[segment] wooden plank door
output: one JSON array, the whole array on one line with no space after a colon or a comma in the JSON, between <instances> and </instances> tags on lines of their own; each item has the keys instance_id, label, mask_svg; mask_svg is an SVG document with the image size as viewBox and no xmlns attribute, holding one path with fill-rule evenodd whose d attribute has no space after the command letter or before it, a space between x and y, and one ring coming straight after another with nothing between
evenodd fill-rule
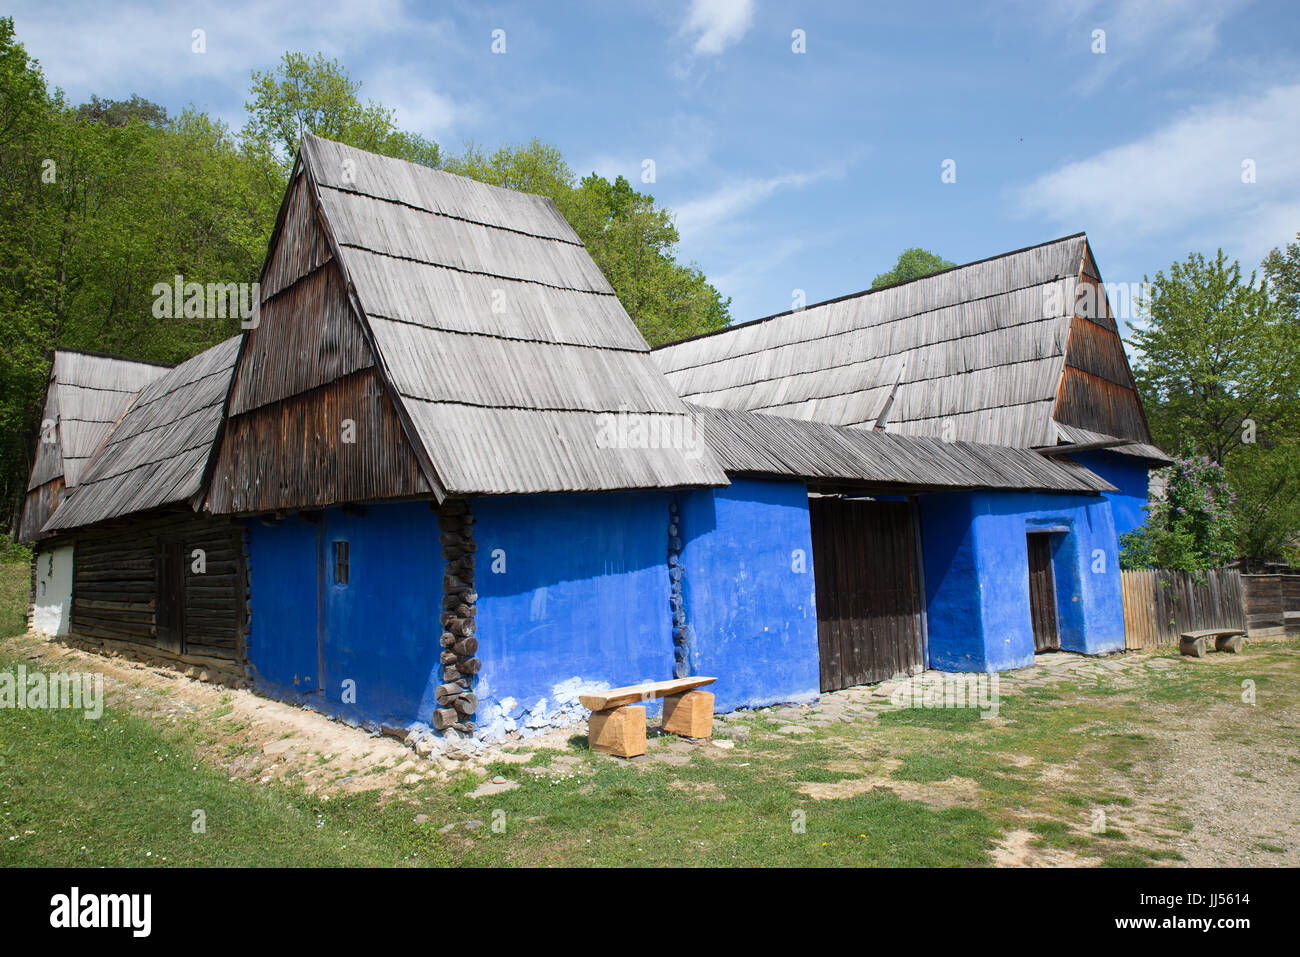
<instances>
[{"instance_id":1,"label":"wooden plank door","mask_svg":"<svg viewBox=\"0 0 1300 957\"><path fill-rule=\"evenodd\" d=\"M1050 535L1045 533L1029 533L1027 537L1029 574L1030 608L1034 640L1035 652L1059 649L1060 645L1056 606L1056 600Z\"/></svg>"},{"instance_id":2,"label":"wooden plank door","mask_svg":"<svg viewBox=\"0 0 1300 957\"><path fill-rule=\"evenodd\" d=\"M924 630L913 503L859 501L815 497L809 501L817 607L821 690L827 691L883 680L924 667Z\"/></svg>"},{"instance_id":3,"label":"wooden plank door","mask_svg":"<svg viewBox=\"0 0 1300 957\"><path fill-rule=\"evenodd\" d=\"M161 541L158 546L157 591L155 618L157 644L160 649L178 654L183 653L184 641L184 605L185 559L182 542L177 541Z\"/></svg>"}]
</instances>

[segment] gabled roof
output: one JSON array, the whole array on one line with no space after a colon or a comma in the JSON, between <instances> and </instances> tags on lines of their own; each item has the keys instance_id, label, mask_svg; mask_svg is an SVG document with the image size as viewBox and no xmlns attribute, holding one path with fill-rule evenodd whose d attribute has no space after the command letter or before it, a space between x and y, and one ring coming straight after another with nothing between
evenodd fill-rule
<instances>
[{"instance_id":1,"label":"gabled roof","mask_svg":"<svg viewBox=\"0 0 1300 957\"><path fill-rule=\"evenodd\" d=\"M1115 491L1115 485L1068 459L1049 459L1032 450L890 434L886 432L811 422L752 412L692 407L701 433L728 473L795 477L816 482L860 483L878 488L908 490L976 489L1092 493Z\"/></svg>"},{"instance_id":2,"label":"gabled roof","mask_svg":"<svg viewBox=\"0 0 1300 957\"><path fill-rule=\"evenodd\" d=\"M55 423L52 430L43 428L28 486L29 491L60 476L69 490L78 484L83 467L137 392L147 384L165 373L169 366L112 356L69 350L56 350L48 383L43 423Z\"/></svg>"},{"instance_id":3,"label":"gabled roof","mask_svg":"<svg viewBox=\"0 0 1300 957\"><path fill-rule=\"evenodd\" d=\"M871 429L882 422L887 431L1017 447L1054 447L1060 440L1055 417L1087 417L1094 384L1109 421L1122 421L1129 442L1151 443L1115 325L1108 313L1094 320L1074 316L1080 283L1097 278L1086 238L1082 233L891 286L872 290L720 330L657 349L653 355L679 393L691 403ZM1070 407L1062 410L1059 398L1069 391Z\"/></svg>"},{"instance_id":4,"label":"gabled roof","mask_svg":"<svg viewBox=\"0 0 1300 957\"><path fill-rule=\"evenodd\" d=\"M87 466L78 487L57 510L41 530L45 533L68 529L172 504L198 505L208 463L221 426L227 391L240 340L236 335L156 377L139 392Z\"/></svg>"},{"instance_id":5,"label":"gabled roof","mask_svg":"<svg viewBox=\"0 0 1300 957\"><path fill-rule=\"evenodd\" d=\"M394 392L432 473L429 485L450 494L521 493L727 484L726 476L709 453L675 448L612 448L599 440L609 416L620 412L687 421L688 411L649 355L648 346L572 228L549 199L497 187L349 147L306 134L300 155L318 195L323 221L374 348L376 363Z\"/></svg>"}]
</instances>

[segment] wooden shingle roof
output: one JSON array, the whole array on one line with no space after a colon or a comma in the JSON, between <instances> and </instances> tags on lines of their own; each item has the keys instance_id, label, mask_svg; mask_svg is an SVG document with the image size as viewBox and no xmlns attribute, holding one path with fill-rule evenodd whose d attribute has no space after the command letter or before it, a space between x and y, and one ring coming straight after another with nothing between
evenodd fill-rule
<instances>
[{"instance_id":1,"label":"wooden shingle roof","mask_svg":"<svg viewBox=\"0 0 1300 957\"><path fill-rule=\"evenodd\" d=\"M1116 490L1112 484L1068 459L1052 460L1032 450L901 435L752 412L716 409L692 407L701 433L728 473L796 477L812 481L861 483L875 487L913 491L957 489L977 489L1063 492L1091 494Z\"/></svg>"},{"instance_id":2,"label":"wooden shingle roof","mask_svg":"<svg viewBox=\"0 0 1300 957\"><path fill-rule=\"evenodd\" d=\"M398 397L435 474L431 484L449 494L527 493L727 484L726 476L709 453L675 448L612 448L599 440L610 414L626 413L685 422L690 416L650 356L648 346L574 231L549 199L501 188L348 147L307 134L300 155L318 193L322 216L375 348L377 363Z\"/></svg>"},{"instance_id":3,"label":"wooden shingle roof","mask_svg":"<svg viewBox=\"0 0 1300 957\"><path fill-rule=\"evenodd\" d=\"M141 389L84 470L80 484L45 524L42 533L65 530L168 505L184 503L194 507L200 499L206 468L221 426L230 377L240 340L237 335L167 371Z\"/></svg>"},{"instance_id":4,"label":"wooden shingle roof","mask_svg":"<svg viewBox=\"0 0 1300 957\"><path fill-rule=\"evenodd\" d=\"M53 430L44 430L28 484L29 491L61 475L67 488L71 489L79 483L82 469L137 392L148 383L168 371L167 366L123 358L69 350L57 350L52 364L42 422L54 423Z\"/></svg>"},{"instance_id":5,"label":"wooden shingle roof","mask_svg":"<svg viewBox=\"0 0 1300 957\"><path fill-rule=\"evenodd\" d=\"M694 404L870 429L882 421L889 432L1018 447L1051 447L1061 441L1055 417L1066 368L1101 356L1116 369L1099 369L1110 381L1094 376L1110 412L1127 417L1130 441L1150 442L1113 323L1107 314L1092 322L1075 316L1082 271L1093 266L1083 233L901 283L739 325L657 349L652 354L680 394ZM1089 336L1104 338L1104 347L1090 347ZM1067 414L1077 416L1082 405L1074 401ZM1071 372L1071 387L1087 378Z\"/></svg>"}]
</instances>

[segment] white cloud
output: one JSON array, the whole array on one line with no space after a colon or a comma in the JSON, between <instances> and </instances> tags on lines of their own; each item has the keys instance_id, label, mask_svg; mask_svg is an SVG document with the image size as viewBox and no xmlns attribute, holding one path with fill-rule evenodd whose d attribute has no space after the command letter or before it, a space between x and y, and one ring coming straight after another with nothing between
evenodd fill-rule
<instances>
[{"instance_id":1,"label":"white cloud","mask_svg":"<svg viewBox=\"0 0 1300 957\"><path fill-rule=\"evenodd\" d=\"M387 66L364 81L361 93L362 99L372 99L395 111L397 124L400 129L416 132L427 137L438 138L446 137L471 110L465 104L457 104L448 96L438 92L430 86L430 82L415 84L410 83L410 70L397 66Z\"/></svg>"},{"instance_id":2,"label":"white cloud","mask_svg":"<svg viewBox=\"0 0 1300 957\"><path fill-rule=\"evenodd\" d=\"M1278 86L1258 94L1222 99L1191 111L1143 137L1047 172L1018 191L1015 200L1020 210L1072 229L1094 224L1134 237L1180 230L1193 236L1209 221L1220 244L1235 235L1243 245L1242 254L1254 256L1259 243L1277 244L1278 238L1266 239L1273 231L1300 228L1292 217L1300 184L1300 123L1300 84ZM1242 163L1253 159L1257 182L1242 183Z\"/></svg>"},{"instance_id":3,"label":"white cloud","mask_svg":"<svg viewBox=\"0 0 1300 957\"><path fill-rule=\"evenodd\" d=\"M75 2L55 7L47 3L16 0L15 30L30 54L38 58L50 85L64 88L75 103L95 94L118 99L134 92L155 100L165 100L167 91L181 89L189 97L196 83L206 94L200 105L236 126L242 125L251 70L272 70L286 49L352 61L371 49L382 50L396 38L414 39L445 52L460 50L446 21L418 18L403 0L371 0L364 4L318 4L307 18L295 7L249 0L207 0L185 8L160 0L139 3ZM362 99L375 99L414 117L413 127L425 133L449 124L454 109L446 96L411 87L409 71L402 100L384 101L363 71L352 69L353 78L363 80ZM192 31L204 30L206 53L192 52Z\"/></svg>"},{"instance_id":4,"label":"white cloud","mask_svg":"<svg viewBox=\"0 0 1300 957\"><path fill-rule=\"evenodd\" d=\"M701 116L678 112L657 127L666 127L666 132L656 133L657 142L652 143L647 140L628 146L620 145L616 151L605 150L585 157L571 165L578 177L594 172L612 181L621 174L640 191L658 195L655 184L643 185L640 180L644 159L654 160L657 182L666 185L679 186L688 180L688 175L706 164L711 156L715 135L715 125ZM637 134L638 138L644 135L644 128Z\"/></svg>"},{"instance_id":5,"label":"white cloud","mask_svg":"<svg viewBox=\"0 0 1300 957\"><path fill-rule=\"evenodd\" d=\"M681 35L695 35L691 51L697 55L716 55L740 40L752 25L755 10L753 0L692 0L687 17L679 31Z\"/></svg>"},{"instance_id":6,"label":"white cloud","mask_svg":"<svg viewBox=\"0 0 1300 957\"><path fill-rule=\"evenodd\" d=\"M676 217L679 231L683 238L695 238L698 233L717 226L758 205L779 191L804 188L822 180L843 176L843 167L836 166L808 172L797 172L765 178L747 178L728 183L710 194L676 205Z\"/></svg>"},{"instance_id":7,"label":"white cloud","mask_svg":"<svg viewBox=\"0 0 1300 957\"><path fill-rule=\"evenodd\" d=\"M1042 4L1040 0L1032 0L1032 15L1041 18L1055 36L1070 38L1067 42L1080 51L1091 49L1094 29L1105 30L1106 49L1104 53L1089 55L1089 67L1078 74L1078 87L1082 93L1093 92L1115 77L1133 74L1136 70L1172 70L1192 67L1205 61L1219 49L1221 27L1233 19L1250 0L1223 0L1209 5L1200 0L1074 0L1068 3Z\"/></svg>"}]
</instances>

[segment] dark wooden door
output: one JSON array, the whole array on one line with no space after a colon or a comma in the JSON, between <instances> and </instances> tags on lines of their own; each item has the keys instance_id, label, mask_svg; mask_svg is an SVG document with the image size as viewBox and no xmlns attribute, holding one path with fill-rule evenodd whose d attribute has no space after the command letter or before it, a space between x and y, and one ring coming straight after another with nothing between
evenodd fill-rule
<instances>
[{"instance_id":1,"label":"dark wooden door","mask_svg":"<svg viewBox=\"0 0 1300 957\"><path fill-rule=\"evenodd\" d=\"M913 505L906 502L874 502L812 497L810 504L819 642L821 691L827 691L880 681L924 666L924 622Z\"/></svg>"},{"instance_id":2,"label":"dark wooden door","mask_svg":"<svg viewBox=\"0 0 1300 957\"><path fill-rule=\"evenodd\" d=\"M1042 533L1031 533L1027 535L1028 552L1030 605L1035 651L1055 650L1060 648L1056 606L1056 600L1050 535Z\"/></svg>"},{"instance_id":3,"label":"dark wooden door","mask_svg":"<svg viewBox=\"0 0 1300 957\"><path fill-rule=\"evenodd\" d=\"M159 545L157 576L157 598L155 608L156 638L159 649L183 654L184 642L184 609L185 559L182 542L176 541L161 541Z\"/></svg>"}]
</instances>

